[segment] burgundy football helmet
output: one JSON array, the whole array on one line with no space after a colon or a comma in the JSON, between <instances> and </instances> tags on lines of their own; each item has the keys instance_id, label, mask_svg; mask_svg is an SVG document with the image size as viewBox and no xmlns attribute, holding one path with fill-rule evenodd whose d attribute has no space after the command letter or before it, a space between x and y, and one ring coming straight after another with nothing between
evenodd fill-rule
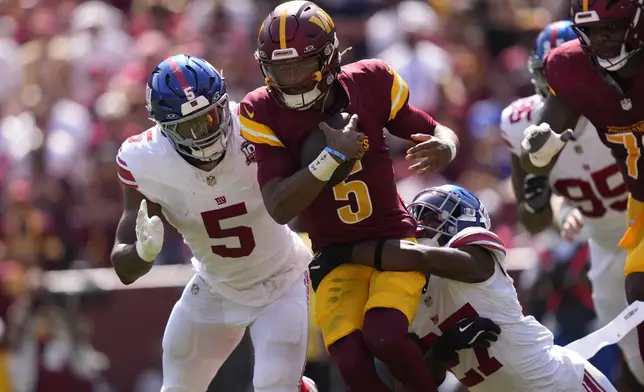
<instances>
[{"instance_id":1,"label":"burgundy football helmet","mask_svg":"<svg viewBox=\"0 0 644 392\"><path fill-rule=\"evenodd\" d=\"M307 1L291 1L280 4L272 11L260 26L255 57L259 63L270 93L280 104L288 108L300 110L308 109L326 96L340 69L340 60L339 45L334 22L328 14L314 3Z\"/></svg>"},{"instance_id":2,"label":"burgundy football helmet","mask_svg":"<svg viewBox=\"0 0 644 392\"><path fill-rule=\"evenodd\" d=\"M621 68L639 51L644 47L644 0L571 0L571 11L574 24L573 26L582 44L584 51L595 58L600 66L609 71L615 71Z\"/></svg>"}]
</instances>

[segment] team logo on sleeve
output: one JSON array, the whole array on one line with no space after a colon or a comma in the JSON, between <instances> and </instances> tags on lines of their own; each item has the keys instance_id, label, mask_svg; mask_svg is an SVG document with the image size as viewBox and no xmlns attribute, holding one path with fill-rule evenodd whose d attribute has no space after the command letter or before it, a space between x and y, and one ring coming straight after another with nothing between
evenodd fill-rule
<instances>
[{"instance_id":1,"label":"team logo on sleeve","mask_svg":"<svg viewBox=\"0 0 644 392\"><path fill-rule=\"evenodd\" d=\"M249 165L254 162L256 162L255 147L253 144L247 141L244 141L241 146L241 150L245 156L247 165Z\"/></svg>"}]
</instances>

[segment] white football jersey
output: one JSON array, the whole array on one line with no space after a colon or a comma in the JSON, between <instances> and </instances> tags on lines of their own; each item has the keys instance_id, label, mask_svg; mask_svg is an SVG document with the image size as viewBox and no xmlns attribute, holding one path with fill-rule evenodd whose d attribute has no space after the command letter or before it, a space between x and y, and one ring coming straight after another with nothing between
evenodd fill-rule
<instances>
[{"instance_id":1,"label":"white football jersey","mask_svg":"<svg viewBox=\"0 0 644 392\"><path fill-rule=\"evenodd\" d=\"M118 152L119 177L124 185L136 189L151 201L161 205L163 214L169 223L177 229L194 255L193 264L198 273L211 285L214 291L231 300L249 305L260 306L271 302L289 288L294 281L301 278L311 259L311 253L296 233L274 221L265 208L256 176L257 172L253 145L242 138L237 113L237 104L231 102L232 124L223 160L209 172L196 168L185 161L157 126L125 141Z\"/></svg>"},{"instance_id":2,"label":"white football jersey","mask_svg":"<svg viewBox=\"0 0 644 392\"><path fill-rule=\"evenodd\" d=\"M479 245L490 251L497 263L494 274L485 282L475 284L459 282L435 276L430 277L426 292L423 296L411 328L429 348L443 332L463 318L481 316L492 320L502 328L497 341L492 343L490 348L478 348L458 351L456 360L450 364L450 371L471 391L500 392L558 392L579 390L584 372L584 361L580 357L554 345L552 333L531 316L524 316L512 280L505 271L505 248L501 241L493 232L480 228L467 228L452 238L446 246L456 248L468 245Z\"/></svg>"},{"instance_id":3,"label":"white football jersey","mask_svg":"<svg viewBox=\"0 0 644 392\"><path fill-rule=\"evenodd\" d=\"M574 131L575 139L566 144L550 174L549 178L552 189L578 208L583 214L588 236L605 249L618 249L618 244L626 229L625 213L628 194L627 187L616 163L609 149L602 144L593 125L586 119L581 117ZM512 154L520 156L523 133L526 128L540 120L544 102L540 95L534 95L516 101L503 110L501 121L502 136Z\"/></svg>"}]
</instances>

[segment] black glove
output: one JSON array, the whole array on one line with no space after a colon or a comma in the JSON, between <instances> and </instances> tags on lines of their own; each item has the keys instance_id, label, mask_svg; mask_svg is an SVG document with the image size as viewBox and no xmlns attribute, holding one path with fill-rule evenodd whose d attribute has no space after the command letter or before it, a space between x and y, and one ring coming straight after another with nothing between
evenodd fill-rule
<instances>
[{"instance_id":1,"label":"black glove","mask_svg":"<svg viewBox=\"0 0 644 392\"><path fill-rule=\"evenodd\" d=\"M431 352L435 359L442 362L448 362L457 350L467 349L475 347L490 347L490 342L497 341L498 337L497 335L501 333L500 327L491 320L486 318L477 317L475 318L465 318L460 320L452 327L444 331L442 335L432 347Z\"/></svg>"},{"instance_id":2,"label":"black glove","mask_svg":"<svg viewBox=\"0 0 644 392\"><path fill-rule=\"evenodd\" d=\"M548 182L548 176L539 176L532 174L527 174L524 180L524 195L526 206L530 212L535 213L541 211L549 205L552 192Z\"/></svg>"},{"instance_id":3,"label":"black glove","mask_svg":"<svg viewBox=\"0 0 644 392\"><path fill-rule=\"evenodd\" d=\"M309 265L309 275L313 290L316 291L320 283L327 274L337 267L350 261L353 247L353 243L348 243L344 244L336 244L325 247L321 251L316 253L313 260Z\"/></svg>"}]
</instances>

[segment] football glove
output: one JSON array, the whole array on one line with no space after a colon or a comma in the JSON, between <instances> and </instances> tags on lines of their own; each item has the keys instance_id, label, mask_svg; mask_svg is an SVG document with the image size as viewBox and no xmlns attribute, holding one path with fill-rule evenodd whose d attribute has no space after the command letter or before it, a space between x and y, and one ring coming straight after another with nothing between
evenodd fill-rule
<instances>
[{"instance_id":1,"label":"football glove","mask_svg":"<svg viewBox=\"0 0 644 392\"><path fill-rule=\"evenodd\" d=\"M563 148L567 142L573 138L573 132L570 128L559 134L555 133L547 123L542 123L539 125L531 125L524 130L524 137L521 144L523 148L529 152L529 157L532 164L538 167L546 167L552 160Z\"/></svg>"},{"instance_id":2,"label":"football glove","mask_svg":"<svg viewBox=\"0 0 644 392\"><path fill-rule=\"evenodd\" d=\"M548 176L540 176L528 173L524 179L524 197L526 209L531 213L539 212L549 205L552 192L548 182Z\"/></svg>"},{"instance_id":3,"label":"football glove","mask_svg":"<svg viewBox=\"0 0 644 392\"><path fill-rule=\"evenodd\" d=\"M162 248L164 236L164 227L161 220L158 216L148 217L147 203L145 199L142 199L136 220L136 228L135 228L137 240L135 246L138 256L145 261L152 262L156 259Z\"/></svg>"},{"instance_id":4,"label":"football glove","mask_svg":"<svg viewBox=\"0 0 644 392\"><path fill-rule=\"evenodd\" d=\"M490 347L490 342L496 342L501 331L500 327L491 320L486 318L478 317L474 318L465 318L458 321L450 328L444 331L442 335L431 348L430 352L436 360L443 362L447 362L451 360L456 351L466 349L477 347Z\"/></svg>"}]
</instances>

